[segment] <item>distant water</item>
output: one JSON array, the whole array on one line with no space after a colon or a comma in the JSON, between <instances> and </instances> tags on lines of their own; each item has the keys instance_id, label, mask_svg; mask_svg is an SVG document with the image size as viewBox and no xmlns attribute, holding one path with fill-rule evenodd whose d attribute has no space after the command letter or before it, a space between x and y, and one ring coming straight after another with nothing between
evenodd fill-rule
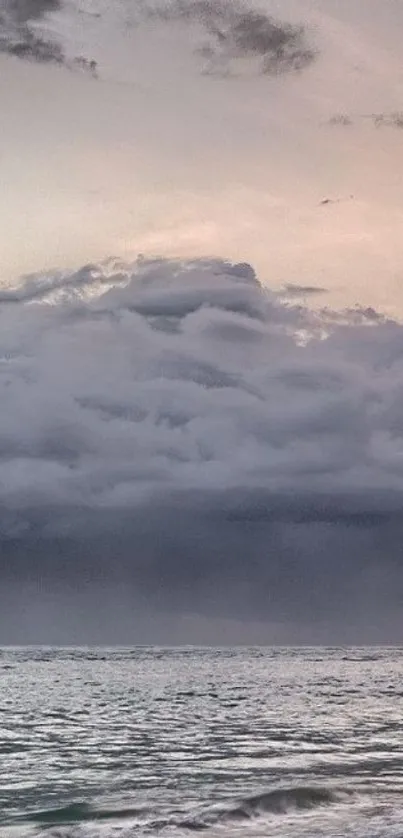
<instances>
[{"instance_id":1,"label":"distant water","mask_svg":"<svg viewBox=\"0 0 403 838\"><path fill-rule=\"evenodd\" d=\"M0 649L0 836L58 838L126 838L152 836L185 838L199 831L207 838L282 836L403 836L403 649L316 648L304 649L168 649L158 648L104 649Z\"/></svg>"}]
</instances>

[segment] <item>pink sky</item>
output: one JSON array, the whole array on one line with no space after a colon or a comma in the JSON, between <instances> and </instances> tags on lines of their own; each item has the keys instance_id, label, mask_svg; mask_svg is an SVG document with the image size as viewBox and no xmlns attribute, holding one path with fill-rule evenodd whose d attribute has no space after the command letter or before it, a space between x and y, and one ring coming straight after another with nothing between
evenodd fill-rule
<instances>
[{"instance_id":1,"label":"pink sky","mask_svg":"<svg viewBox=\"0 0 403 838\"><path fill-rule=\"evenodd\" d=\"M302 22L319 53L315 63L299 75L274 78L258 76L254 64L237 66L238 75L223 79L201 74L201 60L193 54L202 37L196 26L154 24L136 29L127 25L130 3L115 2L112 14L103 0L76 0L42 24L60 39L70 54L87 54L99 61L99 81L61 69L43 67L0 56L0 95L1 99L0 170L4 196L0 209L0 244L3 284L15 282L20 274L55 267L73 266L112 255L130 257L141 251L147 255L214 256L251 261L263 282L276 287L288 282L328 287L328 303L339 306L358 302L402 314L403 216L403 130L389 126L376 127L366 114L403 110L403 67L399 37L403 23L403 4L394 0L336 2L332 0L263 0L260 6L283 20ZM350 126L328 125L330 119L341 112L352 119ZM323 198L336 200L321 206Z\"/></svg>"}]
</instances>

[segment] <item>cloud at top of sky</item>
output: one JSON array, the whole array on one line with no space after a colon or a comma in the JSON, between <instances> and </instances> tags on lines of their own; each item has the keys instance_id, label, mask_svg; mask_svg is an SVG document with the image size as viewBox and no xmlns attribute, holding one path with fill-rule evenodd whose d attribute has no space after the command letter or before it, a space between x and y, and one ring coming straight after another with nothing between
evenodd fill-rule
<instances>
[{"instance_id":1,"label":"cloud at top of sky","mask_svg":"<svg viewBox=\"0 0 403 838\"><path fill-rule=\"evenodd\" d=\"M258 72L269 75L302 70L315 59L315 50L307 41L303 27L278 20L254 7L241 2L231 3L220 1L216 3L205 0L176 1L169 3L132 3L129 18L132 26L150 25L154 22L199 25L205 39L196 51L204 60L204 71L211 74L236 73L239 59L254 57L258 59ZM46 17L69 7L63 0L3 0L0 10L0 51L18 58L45 63L54 63L71 67L96 71L96 62L89 56L67 58L62 34L50 37L37 26ZM84 4L82 8L70 8L70 15L86 15Z\"/></svg>"},{"instance_id":2,"label":"cloud at top of sky","mask_svg":"<svg viewBox=\"0 0 403 838\"><path fill-rule=\"evenodd\" d=\"M276 19L259 9L242 3L212 2L208 0L192 0L188 2L177 0L172 3L151 4L144 7L139 15L139 23L144 15L145 20L159 20L168 23L200 23L208 39L198 50L207 60L205 70L211 73L220 72L237 73L237 59L258 57L258 72L269 75L301 70L308 66L315 58L315 50L308 42L303 26L297 26Z\"/></svg>"},{"instance_id":3,"label":"cloud at top of sky","mask_svg":"<svg viewBox=\"0 0 403 838\"><path fill-rule=\"evenodd\" d=\"M67 59L63 46L58 37L49 37L46 33L42 33L37 27L46 16L59 11L62 7L62 0L3 0L0 4L0 52L19 59L37 62L43 64L54 64L76 69L84 69L95 73L96 67L95 62L84 57L75 57L71 60Z\"/></svg>"},{"instance_id":4,"label":"cloud at top of sky","mask_svg":"<svg viewBox=\"0 0 403 838\"><path fill-rule=\"evenodd\" d=\"M403 327L366 309L314 312L262 287L250 265L208 259L189 262L140 259L131 265L111 261L76 271L28 278L18 289L4 289L0 302L0 546L0 573L3 595L28 580L62 586L123 583L158 608L197 609L200 613L303 621L338 620L362 606L368 622L371 608L393 610L402 589L403 578L400 558L403 475Z\"/></svg>"},{"instance_id":5,"label":"cloud at top of sky","mask_svg":"<svg viewBox=\"0 0 403 838\"><path fill-rule=\"evenodd\" d=\"M41 18L47 13L55 11L59 9L61 4L59 0L5 0L4 5L7 12L19 23L26 23L29 21Z\"/></svg>"}]
</instances>

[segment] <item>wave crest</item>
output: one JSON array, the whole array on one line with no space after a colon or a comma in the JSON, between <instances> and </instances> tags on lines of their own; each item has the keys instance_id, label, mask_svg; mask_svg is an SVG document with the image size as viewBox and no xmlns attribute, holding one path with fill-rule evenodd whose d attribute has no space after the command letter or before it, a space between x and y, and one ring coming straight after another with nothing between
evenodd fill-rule
<instances>
[{"instance_id":1,"label":"wave crest","mask_svg":"<svg viewBox=\"0 0 403 838\"><path fill-rule=\"evenodd\" d=\"M286 815L287 813L311 810L318 807L333 805L344 801L353 794L345 790L315 786L295 786L278 788L245 798L236 805L229 809L208 813L203 819L184 822L180 826L193 831L197 831L205 829L216 823L224 823L228 821L244 821L268 815Z\"/></svg>"},{"instance_id":2,"label":"wave crest","mask_svg":"<svg viewBox=\"0 0 403 838\"><path fill-rule=\"evenodd\" d=\"M288 788L281 788L259 794L247 798L227 813L226 818L243 820L253 818L266 813L285 814L291 811L312 809L319 806L330 805L340 801L343 796L341 792L321 787L292 787Z\"/></svg>"}]
</instances>

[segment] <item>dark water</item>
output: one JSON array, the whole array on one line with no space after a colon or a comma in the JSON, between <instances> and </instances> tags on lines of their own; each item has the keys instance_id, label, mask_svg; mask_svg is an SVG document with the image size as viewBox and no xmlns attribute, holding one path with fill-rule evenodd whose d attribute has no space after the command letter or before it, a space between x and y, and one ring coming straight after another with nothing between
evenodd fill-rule
<instances>
[{"instance_id":1,"label":"dark water","mask_svg":"<svg viewBox=\"0 0 403 838\"><path fill-rule=\"evenodd\" d=\"M403 649L174 649L147 648L107 649L0 649L0 836L45 836L49 838L103 838L154 835L169 838L201 832L207 837L224 836L403 836Z\"/></svg>"}]
</instances>

